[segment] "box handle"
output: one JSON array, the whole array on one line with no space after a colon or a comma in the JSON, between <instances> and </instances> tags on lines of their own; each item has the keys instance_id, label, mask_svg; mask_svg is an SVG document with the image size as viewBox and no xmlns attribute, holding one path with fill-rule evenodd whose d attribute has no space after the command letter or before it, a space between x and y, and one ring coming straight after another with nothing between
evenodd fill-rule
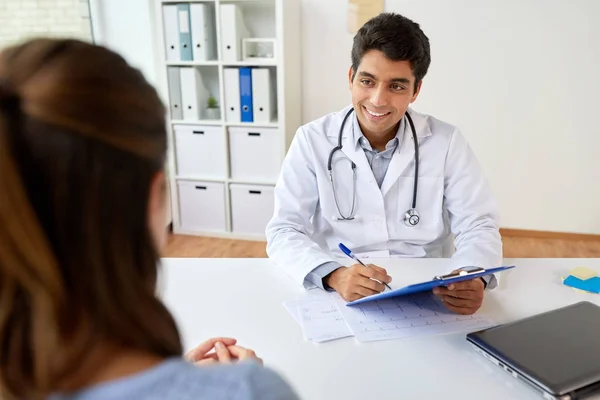
<instances>
[{"instance_id":1,"label":"box handle","mask_svg":"<svg viewBox=\"0 0 600 400\"><path fill-rule=\"evenodd\" d=\"M202 135L206 132L202 131L195 131L194 129L193 134L198 134Z\"/></svg>"},{"instance_id":2,"label":"box handle","mask_svg":"<svg viewBox=\"0 0 600 400\"><path fill-rule=\"evenodd\" d=\"M262 135L258 132L248 132L248 136L260 136Z\"/></svg>"},{"instance_id":3,"label":"box handle","mask_svg":"<svg viewBox=\"0 0 600 400\"><path fill-rule=\"evenodd\" d=\"M202 190L207 190L207 187L205 186L195 186L195 189Z\"/></svg>"},{"instance_id":4,"label":"box handle","mask_svg":"<svg viewBox=\"0 0 600 400\"><path fill-rule=\"evenodd\" d=\"M257 190L249 190L249 194L261 194L261 191Z\"/></svg>"}]
</instances>

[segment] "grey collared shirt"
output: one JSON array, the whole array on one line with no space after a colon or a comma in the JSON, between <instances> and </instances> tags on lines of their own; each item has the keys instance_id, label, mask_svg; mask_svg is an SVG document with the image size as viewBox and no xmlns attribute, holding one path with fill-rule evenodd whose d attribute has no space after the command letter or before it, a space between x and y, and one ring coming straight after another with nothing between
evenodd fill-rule
<instances>
[{"instance_id":1,"label":"grey collared shirt","mask_svg":"<svg viewBox=\"0 0 600 400\"><path fill-rule=\"evenodd\" d=\"M364 152L376 180L380 188L387 172L390 163L394 153L398 146L399 140L397 136L395 137L387 143L385 149L381 152L372 148L368 140L362 134L359 139L359 143Z\"/></svg>"},{"instance_id":2,"label":"grey collared shirt","mask_svg":"<svg viewBox=\"0 0 600 400\"><path fill-rule=\"evenodd\" d=\"M394 154L399 148L400 139L405 129L405 118L401 120L395 135L386 145L384 150L380 152L372 147L368 140L363 133L356 117L353 119L353 137L356 141L356 145L362 148L380 189L391 161Z\"/></svg>"}]
</instances>

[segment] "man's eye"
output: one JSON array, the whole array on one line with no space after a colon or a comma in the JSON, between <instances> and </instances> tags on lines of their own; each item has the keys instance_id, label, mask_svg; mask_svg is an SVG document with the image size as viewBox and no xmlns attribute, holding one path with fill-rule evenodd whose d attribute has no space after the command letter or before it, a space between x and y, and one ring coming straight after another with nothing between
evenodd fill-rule
<instances>
[{"instance_id":1,"label":"man's eye","mask_svg":"<svg viewBox=\"0 0 600 400\"><path fill-rule=\"evenodd\" d=\"M369 80L364 79L360 81L362 82L361 83L364 85L370 85L371 83L371 81Z\"/></svg>"},{"instance_id":2,"label":"man's eye","mask_svg":"<svg viewBox=\"0 0 600 400\"><path fill-rule=\"evenodd\" d=\"M391 88L394 90L404 90L405 88L405 87L401 85L396 84L391 86Z\"/></svg>"}]
</instances>

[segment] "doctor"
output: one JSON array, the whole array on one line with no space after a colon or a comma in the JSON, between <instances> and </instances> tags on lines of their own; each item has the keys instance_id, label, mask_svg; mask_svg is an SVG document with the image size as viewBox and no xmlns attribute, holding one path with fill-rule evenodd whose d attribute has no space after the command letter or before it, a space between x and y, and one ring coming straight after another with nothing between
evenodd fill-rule
<instances>
[{"instance_id":1,"label":"doctor","mask_svg":"<svg viewBox=\"0 0 600 400\"><path fill-rule=\"evenodd\" d=\"M368 268L358 264L346 267L335 260L345 256L337 249L340 242L349 247L359 258L378 257L440 257L451 256L453 269L468 266L491 267L501 265L502 246L498 228L496 204L475 156L457 127L408 108L417 98L430 63L429 40L416 23L398 14L383 13L367 22L355 35L351 54L352 62L348 75L353 105L299 127L286 156L275 190L275 212L266 229L268 256L296 281L307 289L317 287L338 292L345 300L350 301L383 291L386 287L377 281L388 283L392 280L385 269L371 264ZM485 288L492 289L496 284L495 277L484 280L479 278L441 288L436 292L450 310L463 314L473 314L481 305Z\"/></svg>"}]
</instances>

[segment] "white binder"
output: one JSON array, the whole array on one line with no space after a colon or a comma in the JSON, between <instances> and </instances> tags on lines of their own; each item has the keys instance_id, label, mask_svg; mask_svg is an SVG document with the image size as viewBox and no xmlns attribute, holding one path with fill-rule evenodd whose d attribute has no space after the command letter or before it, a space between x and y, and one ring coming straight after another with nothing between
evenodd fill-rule
<instances>
[{"instance_id":1,"label":"white binder","mask_svg":"<svg viewBox=\"0 0 600 400\"><path fill-rule=\"evenodd\" d=\"M244 22L241 10L236 4L221 4L220 9L222 55L223 62L233 62L241 60L242 46L242 38L250 37L250 34Z\"/></svg>"},{"instance_id":2,"label":"white binder","mask_svg":"<svg viewBox=\"0 0 600 400\"><path fill-rule=\"evenodd\" d=\"M271 71L267 68L252 68L252 85L253 107L254 122L271 122L275 115L276 106L275 105L275 96L271 79Z\"/></svg>"},{"instance_id":3,"label":"white binder","mask_svg":"<svg viewBox=\"0 0 600 400\"><path fill-rule=\"evenodd\" d=\"M240 97L239 70L238 68L224 68L224 90L225 118L227 122L241 122L241 113L240 106L241 102Z\"/></svg>"},{"instance_id":4,"label":"white binder","mask_svg":"<svg viewBox=\"0 0 600 400\"><path fill-rule=\"evenodd\" d=\"M165 49L165 57L167 61L180 61L181 57L180 50L180 46L178 22L178 13L177 4L172 5L167 5L163 6L164 41Z\"/></svg>"},{"instance_id":5,"label":"white binder","mask_svg":"<svg viewBox=\"0 0 600 400\"><path fill-rule=\"evenodd\" d=\"M181 91L183 110L183 120L200 120L202 117L202 111L206 107L209 94L203 82L202 77L198 69L193 67L180 67L180 73Z\"/></svg>"},{"instance_id":6,"label":"white binder","mask_svg":"<svg viewBox=\"0 0 600 400\"><path fill-rule=\"evenodd\" d=\"M193 57L194 61L201 61L214 60L217 58L216 53L216 46L213 8L209 4L197 3L190 4L191 26L193 53Z\"/></svg>"},{"instance_id":7,"label":"white binder","mask_svg":"<svg viewBox=\"0 0 600 400\"><path fill-rule=\"evenodd\" d=\"M181 85L179 67L167 67L167 73L168 83L169 99L171 114L171 119L183 119L182 108Z\"/></svg>"}]
</instances>

